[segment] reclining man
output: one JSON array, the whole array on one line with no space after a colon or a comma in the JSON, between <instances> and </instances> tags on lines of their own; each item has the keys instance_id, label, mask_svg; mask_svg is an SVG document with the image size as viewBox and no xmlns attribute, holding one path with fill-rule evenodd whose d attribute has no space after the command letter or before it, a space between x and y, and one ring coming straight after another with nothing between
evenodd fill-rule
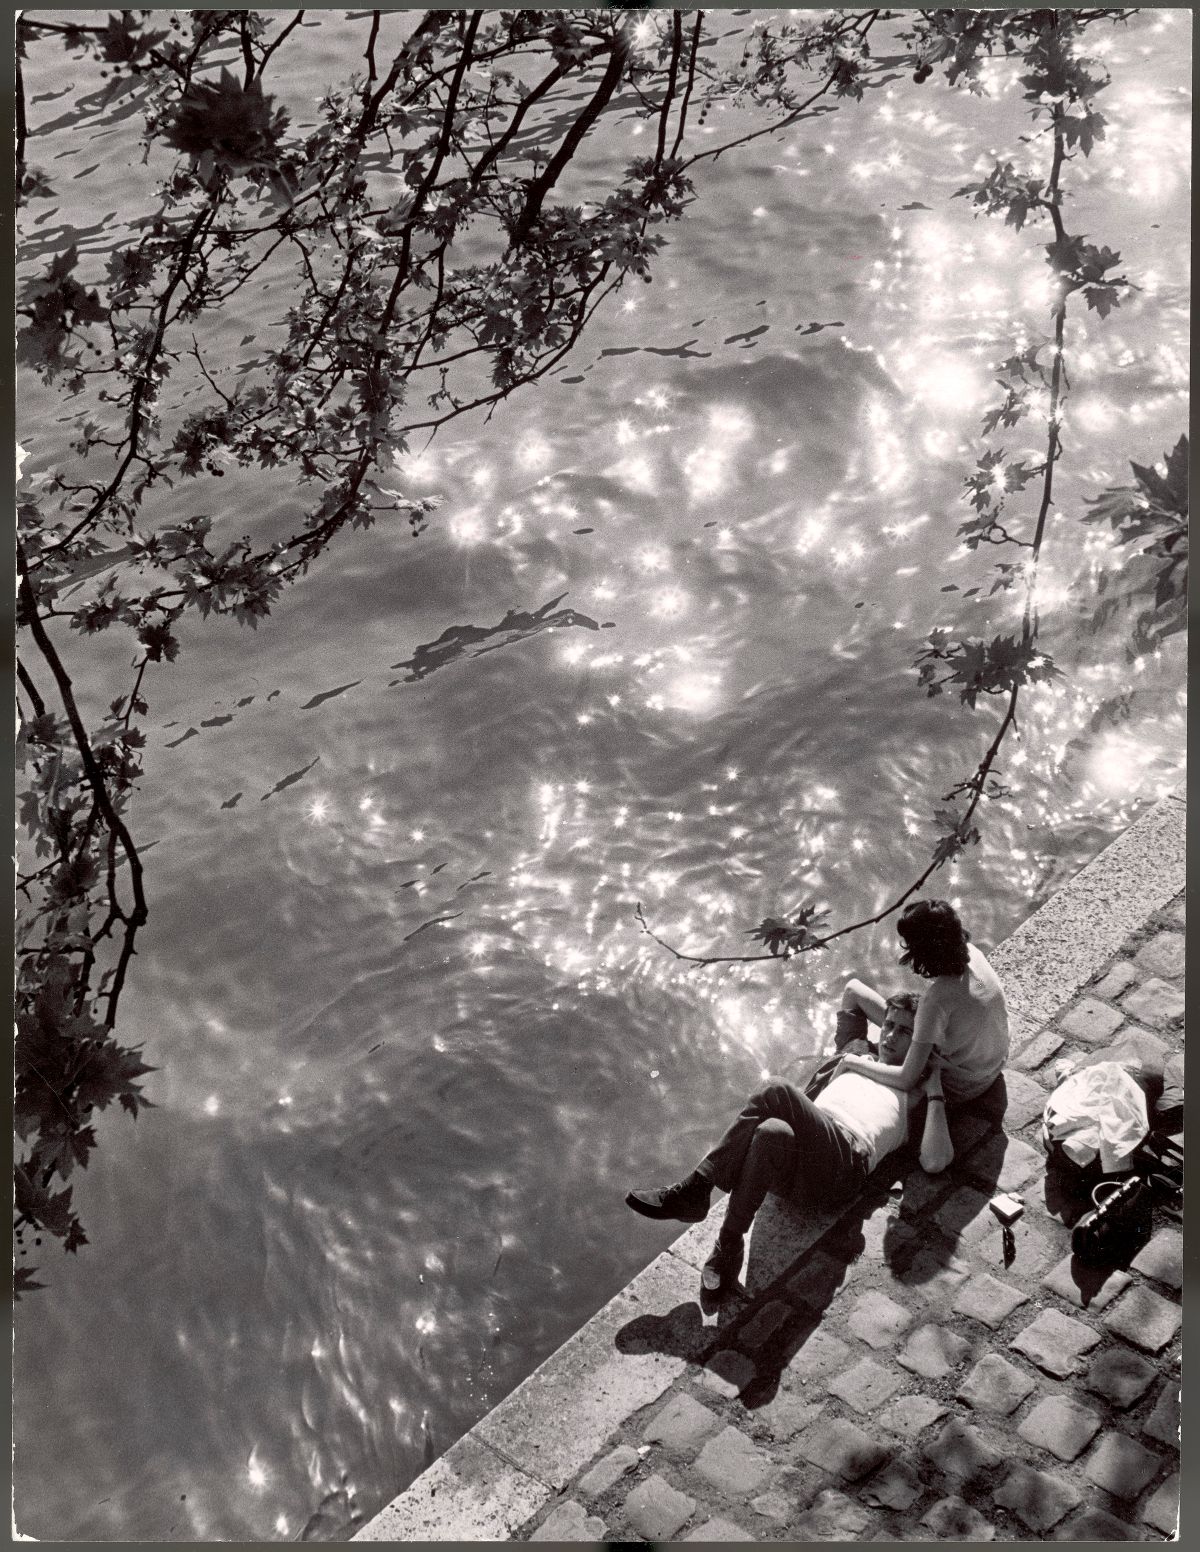
<instances>
[{"instance_id":1,"label":"reclining man","mask_svg":"<svg viewBox=\"0 0 1200 1552\"><path fill-rule=\"evenodd\" d=\"M910 1113L924 1096L921 1085L906 1093L836 1066L814 1100L789 1083L773 1080L750 1096L736 1120L694 1170L674 1186L629 1191L625 1202L647 1218L700 1222L707 1217L713 1186L730 1192L725 1219L701 1279L707 1291L726 1290L736 1282L744 1257L744 1238L769 1189L823 1205L851 1199L883 1158L908 1140ZM918 997L905 992L883 1000L872 994L859 1000L854 994L859 983L851 982L839 1014L836 1044L839 1055L870 1051L865 1038L867 1015L882 1023L877 1060L892 1067L902 1064L911 1043ZM929 1083L930 1099L941 1099L936 1076Z\"/></svg>"}]
</instances>

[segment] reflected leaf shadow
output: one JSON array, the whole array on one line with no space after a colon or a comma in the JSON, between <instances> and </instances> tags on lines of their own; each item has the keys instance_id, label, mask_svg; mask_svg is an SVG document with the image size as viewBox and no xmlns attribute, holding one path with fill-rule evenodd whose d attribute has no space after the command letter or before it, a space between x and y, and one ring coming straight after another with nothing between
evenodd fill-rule
<instances>
[{"instance_id":1,"label":"reflected leaf shadow","mask_svg":"<svg viewBox=\"0 0 1200 1552\"><path fill-rule=\"evenodd\" d=\"M558 609L566 593L557 596L533 611L509 610L500 622L490 626L467 624L451 626L434 642L418 646L410 659L395 663L390 667L410 669L403 679L390 681L389 686L418 681L438 669L466 656L475 657L508 646L549 629L583 627L594 631L608 627L570 608Z\"/></svg>"}]
</instances>

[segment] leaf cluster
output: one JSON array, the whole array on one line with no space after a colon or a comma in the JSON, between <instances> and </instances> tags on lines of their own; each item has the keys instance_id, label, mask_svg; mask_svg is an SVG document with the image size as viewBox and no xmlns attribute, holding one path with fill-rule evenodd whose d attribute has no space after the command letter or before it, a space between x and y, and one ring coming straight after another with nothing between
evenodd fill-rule
<instances>
[{"instance_id":1,"label":"leaf cluster","mask_svg":"<svg viewBox=\"0 0 1200 1552\"><path fill-rule=\"evenodd\" d=\"M968 637L957 638L942 627L929 633L926 646L917 656L919 682L929 696L941 695L949 687L956 688L961 702L974 710L980 695L993 696L1009 694L1018 687L1046 682L1063 676L1052 660L1031 637L1019 639L1012 635L997 635L990 640Z\"/></svg>"},{"instance_id":2,"label":"leaf cluster","mask_svg":"<svg viewBox=\"0 0 1200 1552\"><path fill-rule=\"evenodd\" d=\"M1187 628L1189 481L1189 441L1183 434L1164 457L1163 470L1131 462L1134 485L1110 488L1091 500L1082 515L1083 522L1108 529L1131 558L1123 568L1117 588L1103 599L1091 618L1094 628L1104 621L1123 601L1126 605L1151 598L1135 620L1134 647L1141 652L1154 650L1167 638ZM1102 578L1102 592L1108 592L1108 579Z\"/></svg>"},{"instance_id":3,"label":"leaf cluster","mask_svg":"<svg viewBox=\"0 0 1200 1552\"><path fill-rule=\"evenodd\" d=\"M797 953L817 946L820 933L828 919L829 911L807 900L788 918L767 917L756 927L749 930L748 936L764 945L772 955L787 958Z\"/></svg>"}]
</instances>

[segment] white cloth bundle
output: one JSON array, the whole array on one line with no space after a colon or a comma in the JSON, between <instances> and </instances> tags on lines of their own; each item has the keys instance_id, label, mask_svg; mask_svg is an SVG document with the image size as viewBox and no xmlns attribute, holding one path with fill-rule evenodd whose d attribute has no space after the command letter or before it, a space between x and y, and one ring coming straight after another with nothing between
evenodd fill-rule
<instances>
[{"instance_id":1,"label":"white cloth bundle","mask_svg":"<svg viewBox=\"0 0 1200 1552\"><path fill-rule=\"evenodd\" d=\"M1148 1118L1145 1094L1135 1079L1117 1062L1098 1062L1067 1077L1052 1093L1044 1110L1043 1131L1045 1141L1057 1141L1072 1162L1085 1167L1098 1155L1104 1173L1118 1173L1128 1168L1130 1156L1148 1133Z\"/></svg>"}]
</instances>

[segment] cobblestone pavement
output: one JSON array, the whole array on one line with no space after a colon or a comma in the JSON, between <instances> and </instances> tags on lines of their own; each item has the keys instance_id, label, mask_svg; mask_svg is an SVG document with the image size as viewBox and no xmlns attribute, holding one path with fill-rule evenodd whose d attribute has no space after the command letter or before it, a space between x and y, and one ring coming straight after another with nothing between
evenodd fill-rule
<instances>
[{"instance_id":1,"label":"cobblestone pavement","mask_svg":"<svg viewBox=\"0 0 1200 1552\"><path fill-rule=\"evenodd\" d=\"M1002 1128L979 1109L953 1117L956 1161L942 1176L928 1177L908 1158L874 1176L867 1193L769 1286L724 1306L714 1324L693 1307L641 1322L662 1350L689 1359L665 1393L624 1420L587 1466L511 1538L534 1541L1154 1541L1174 1538L1178 1512L1182 1238L1178 1225L1157 1209L1153 1236L1126 1266L1089 1273L1071 1259L1069 1226L1080 1209L1055 1199L1037 1136L1041 1112L1059 1060L1135 1050L1161 1058L1182 1051L1184 904L1182 894L1129 938L1118 955L1047 1026L1017 1030ZM1009 1242L987 1203L998 1190L1018 1193L1026 1206Z\"/></svg>"}]
</instances>

